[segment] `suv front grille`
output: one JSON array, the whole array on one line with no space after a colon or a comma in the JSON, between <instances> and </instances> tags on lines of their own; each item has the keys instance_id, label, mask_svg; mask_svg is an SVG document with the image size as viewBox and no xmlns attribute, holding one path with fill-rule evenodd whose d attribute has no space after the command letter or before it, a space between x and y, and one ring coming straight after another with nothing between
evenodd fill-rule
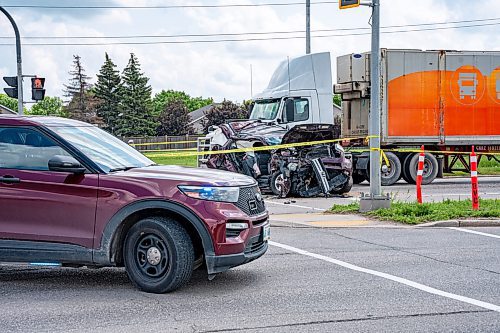
<instances>
[{"instance_id":1,"label":"suv front grille","mask_svg":"<svg viewBox=\"0 0 500 333\"><path fill-rule=\"evenodd\" d=\"M246 187L240 188L239 198L235 205L248 215L250 216L254 216L262 213L266 210L264 202L257 185L252 187Z\"/></svg>"},{"instance_id":2,"label":"suv front grille","mask_svg":"<svg viewBox=\"0 0 500 333\"><path fill-rule=\"evenodd\" d=\"M252 237L247 245L245 249L245 254L252 254L259 251L265 246L266 242L263 241L262 236L262 232L260 235Z\"/></svg>"}]
</instances>

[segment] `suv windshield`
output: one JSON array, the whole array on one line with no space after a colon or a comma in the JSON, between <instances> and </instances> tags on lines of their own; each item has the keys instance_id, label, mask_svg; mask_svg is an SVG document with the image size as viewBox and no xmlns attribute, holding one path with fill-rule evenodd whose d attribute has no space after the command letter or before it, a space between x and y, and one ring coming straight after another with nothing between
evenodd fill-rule
<instances>
[{"instance_id":1,"label":"suv windshield","mask_svg":"<svg viewBox=\"0 0 500 333\"><path fill-rule=\"evenodd\" d=\"M50 129L81 151L85 155L98 165L104 172L109 172L147 166L156 164L133 148L110 134L96 127L90 126L75 127L73 126L65 126L63 127L50 127Z\"/></svg>"},{"instance_id":2,"label":"suv windshield","mask_svg":"<svg viewBox=\"0 0 500 333\"><path fill-rule=\"evenodd\" d=\"M250 119L273 120L275 119L279 109L280 101L279 99L275 100L266 100L256 101L251 114Z\"/></svg>"}]
</instances>

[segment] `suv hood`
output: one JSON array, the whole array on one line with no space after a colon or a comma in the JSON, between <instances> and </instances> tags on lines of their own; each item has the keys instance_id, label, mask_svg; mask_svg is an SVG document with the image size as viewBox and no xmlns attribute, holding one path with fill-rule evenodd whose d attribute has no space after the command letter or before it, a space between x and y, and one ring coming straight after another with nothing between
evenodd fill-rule
<instances>
[{"instance_id":1,"label":"suv hood","mask_svg":"<svg viewBox=\"0 0 500 333\"><path fill-rule=\"evenodd\" d=\"M201 168L195 168L168 165L164 166L152 166L140 168L135 168L130 170L113 173L113 175L121 177L142 178L177 181L179 184L190 185L201 185L224 186L248 186L257 185L255 180L253 178L239 174L225 171Z\"/></svg>"},{"instance_id":2,"label":"suv hood","mask_svg":"<svg viewBox=\"0 0 500 333\"><path fill-rule=\"evenodd\" d=\"M300 125L296 126L290 130L283 136L282 140L282 144L317 141L338 139L340 136L340 132L336 125L322 124L309 124L307 125Z\"/></svg>"}]
</instances>

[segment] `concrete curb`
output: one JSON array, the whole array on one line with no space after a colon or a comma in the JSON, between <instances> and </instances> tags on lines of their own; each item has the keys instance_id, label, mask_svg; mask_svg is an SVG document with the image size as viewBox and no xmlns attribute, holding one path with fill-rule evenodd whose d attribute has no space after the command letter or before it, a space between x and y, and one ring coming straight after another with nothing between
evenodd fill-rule
<instances>
[{"instance_id":1,"label":"concrete curb","mask_svg":"<svg viewBox=\"0 0 500 333\"><path fill-rule=\"evenodd\" d=\"M454 220L438 221L421 224L417 225L417 227L500 227L500 219L477 219L473 220L471 219L469 220Z\"/></svg>"}]
</instances>

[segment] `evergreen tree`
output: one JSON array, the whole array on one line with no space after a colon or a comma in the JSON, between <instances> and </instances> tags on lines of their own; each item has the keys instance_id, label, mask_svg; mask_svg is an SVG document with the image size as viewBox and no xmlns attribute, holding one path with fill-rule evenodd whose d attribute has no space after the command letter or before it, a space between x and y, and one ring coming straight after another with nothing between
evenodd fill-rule
<instances>
[{"instance_id":1,"label":"evergreen tree","mask_svg":"<svg viewBox=\"0 0 500 333\"><path fill-rule=\"evenodd\" d=\"M129 61L122 74L123 86L121 90L121 113L115 133L121 136L143 136L154 135L157 124L153 119L152 114L151 87L148 83L149 79L141 72L140 65L136 56L132 52Z\"/></svg>"},{"instance_id":2,"label":"evergreen tree","mask_svg":"<svg viewBox=\"0 0 500 333\"><path fill-rule=\"evenodd\" d=\"M114 134L118 120L118 116L120 113L120 102L121 80L118 69L116 71L116 66L106 52L105 54L105 61L97 75L98 80L94 88L95 95L98 100L97 110L97 115L103 119L104 124L104 128Z\"/></svg>"},{"instance_id":3,"label":"evergreen tree","mask_svg":"<svg viewBox=\"0 0 500 333\"><path fill-rule=\"evenodd\" d=\"M71 76L68 85L65 85L64 95L70 98L65 108L69 118L100 125L102 122L96 113L96 99L93 93L88 90L90 90L90 86L88 82L89 78L85 73L85 71L81 63L81 57L77 55L74 55L73 68L69 73Z\"/></svg>"},{"instance_id":4,"label":"evergreen tree","mask_svg":"<svg viewBox=\"0 0 500 333\"><path fill-rule=\"evenodd\" d=\"M181 135L192 134L194 131L193 127L189 123L191 120L188 109L183 101L179 99L168 102L164 109L159 118L160 125L157 130L157 135Z\"/></svg>"}]
</instances>

